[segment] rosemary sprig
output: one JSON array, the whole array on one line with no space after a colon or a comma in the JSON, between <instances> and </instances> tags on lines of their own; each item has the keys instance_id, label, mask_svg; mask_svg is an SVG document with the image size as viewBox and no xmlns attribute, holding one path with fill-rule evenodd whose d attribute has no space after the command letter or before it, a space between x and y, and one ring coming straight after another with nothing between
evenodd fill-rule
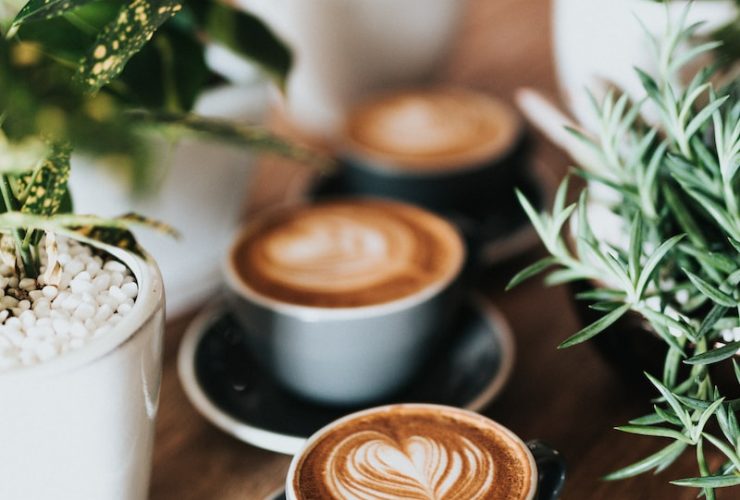
<instances>
[{"instance_id":1,"label":"rosemary sprig","mask_svg":"<svg viewBox=\"0 0 740 500\"><path fill-rule=\"evenodd\" d=\"M659 70L655 76L637 69L645 91L645 99L631 103L628 97L611 91L602 101L592 100L600 125L595 137L577 129L571 132L593 152L594 162L574 169L592 185L600 184L611 192L610 200L599 199L586 187L575 204L565 204L568 179L562 181L551 213L538 213L521 193L520 202L550 255L514 276L510 287L549 269L546 282L553 284L588 279L594 287L577 298L596 302L591 307L606 314L563 342L560 347L570 347L598 335L626 314L637 314L668 346L662 378L646 375L660 394L654 412L617 429L632 434L661 437L673 442L647 458L606 476L607 480L622 479L652 470L663 471L688 448L695 448L699 477L672 481L676 485L701 488L706 498L714 498L714 489L740 485L740 428L738 421L739 402L722 397L707 366L730 361L740 349L740 108L735 80L728 88L717 88L710 79L714 72L704 67L686 84L680 84L679 73L691 59L718 47L713 41L685 50L678 49L694 37L697 25L686 26L687 9L678 24L669 24L663 40L653 39ZM725 463L713 471L704 454L709 445L725 456ZM598 209L622 224L616 231L589 218ZM649 125L641 118L646 103L658 110L657 122ZM721 436L706 431L710 421L717 422ZM740 385L740 367L732 360Z\"/></svg>"}]
</instances>

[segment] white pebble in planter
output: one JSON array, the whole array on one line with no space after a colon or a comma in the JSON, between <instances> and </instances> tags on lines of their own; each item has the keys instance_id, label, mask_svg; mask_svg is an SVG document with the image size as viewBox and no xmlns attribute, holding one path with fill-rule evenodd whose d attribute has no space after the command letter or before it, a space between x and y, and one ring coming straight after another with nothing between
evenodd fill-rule
<instances>
[{"instance_id":1,"label":"white pebble in planter","mask_svg":"<svg viewBox=\"0 0 740 500\"><path fill-rule=\"evenodd\" d=\"M90 248L73 241L60 239L59 247L63 273L57 285L34 280L19 280L0 266L0 445L0 498L29 500L74 499L138 500L147 498L154 428L161 376L161 360L164 323L164 294L159 270L152 261L106 245L98 246L106 253L94 255Z\"/></svg>"}]
</instances>

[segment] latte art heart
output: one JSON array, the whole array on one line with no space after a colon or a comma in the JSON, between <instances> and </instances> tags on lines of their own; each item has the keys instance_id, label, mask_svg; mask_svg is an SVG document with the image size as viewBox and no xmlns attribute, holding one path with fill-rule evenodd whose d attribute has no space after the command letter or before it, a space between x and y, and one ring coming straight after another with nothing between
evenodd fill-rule
<instances>
[{"instance_id":1,"label":"latte art heart","mask_svg":"<svg viewBox=\"0 0 740 500\"><path fill-rule=\"evenodd\" d=\"M319 433L291 466L292 478L289 474L294 500L533 500L535 492L537 475L533 459L525 444L504 428L482 416L455 408L420 404L400 404L363 411L343 419Z\"/></svg>"},{"instance_id":2,"label":"latte art heart","mask_svg":"<svg viewBox=\"0 0 740 500\"><path fill-rule=\"evenodd\" d=\"M430 500L458 498L463 499L481 498L493 485L495 468L492 455L463 436L451 435L443 441L423 436L411 436L399 442L382 433L374 431L366 431L349 436L336 447L328 458L325 478L326 482L339 498L358 500L394 499L399 498Z\"/></svg>"}]
</instances>

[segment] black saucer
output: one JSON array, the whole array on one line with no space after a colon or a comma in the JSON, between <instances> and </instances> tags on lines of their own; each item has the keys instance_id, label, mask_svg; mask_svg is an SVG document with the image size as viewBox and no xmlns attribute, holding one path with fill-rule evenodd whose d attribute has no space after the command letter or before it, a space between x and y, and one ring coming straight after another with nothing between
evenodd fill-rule
<instances>
[{"instance_id":1,"label":"black saucer","mask_svg":"<svg viewBox=\"0 0 740 500\"><path fill-rule=\"evenodd\" d=\"M223 306L215 306L204 312L191 324L180 346L178 365L181 382L191 402L208 419L223 430L252 445L282 453L293 454L301 448L306 438L325 425L338 418L361 408L342 408L322 406L299 398L276 384L261 368L245 345L240 327ZM403 392L376 404L387 404L395 402L420 402L450 405L479 411L495 398L506 383L513 363L514 347L509 326L498 310L481 300L475 299L466 304L446 342L414 381Z\"/></svg>"},{"instance_id":2,"label":"black saucer","mask_svg":"<svg viewBox=\"0 0 740 500\"><path fill-rule=\"evenodd\" d=\"M526 171L519 174L513 179L508 179L506 186L493 187L485 195L467 200L465 205L452 210L437 210L445 217L456 225L462 233L478 264L491 265L502 262L523 252L538 244L539 240L516 197L515 187L524 193L536 209L544 208L546 195L544 188ZM340 173L318 178L311 187L308 196L312 199L328 199L337 197L369 194L349 188Z\"/></svg>"}]
</instances>

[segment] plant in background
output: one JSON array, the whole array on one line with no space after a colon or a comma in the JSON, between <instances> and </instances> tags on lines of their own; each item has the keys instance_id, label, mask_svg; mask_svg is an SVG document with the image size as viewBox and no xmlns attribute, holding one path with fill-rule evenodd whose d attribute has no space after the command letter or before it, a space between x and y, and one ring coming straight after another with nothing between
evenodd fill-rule
<instances>
[{"instance_id":1,"label":"plant in background","mask_svg":"<svg viewBox=\"0 0 740 500\"><path fill-rule=\"evenodd\" d=\"M320 160L259 128L194 117L189 114L198 96L209 87L222 81L205 63L205 48L210 43L219 43L258 64L281 86L291 65L290 51L258 20L219 1L149 0L31 0L20 9L10 9L8 0L4 0L5 12L16 12L15 16L0 22L0 112L4 116L3 129L8 140L22 144L26 137L53 137L73 143L75 148L97 156L106 163L121 167L137 190L147 189L151 183L150 135L155 131L174 141L185 133L205 134L216 140L226 140L259 150L277 153L315 164Z\"/></svg>"},{"instance_id":2,"label":"plant in background","mask_svg":"<svg viewBox=\"0 0 740 500\"><path fill-rule=\"evenodd\" d=\"M712 38L721 41L721 45L717 45L716 52L719 65L729 66L736 65L738 56L740 53L740 11L737 16L719 29L713 34ZM661 3L668 3L672 0L652 0ZM740 9L740 0L734 0L735 5Z\"/></svg>"},{"instance_id":3,"label":"plant in background","mask_svg":"<svg viewBox=\"0 0 740 500\"><path fill-rule=\"evenodd\" d=\"M548 285L587 279L594 287L577 298L594 302L591 307L604 315L563 342L559 348L571 347L598 335L626 314L637 314L668 347L661 376L646 375L659 393L652 412L617 429L624 432L665 438L672 442L653 455L607 476L609 480L629 477L652 470L666 470L687 448L693 448L698 462L699 476L672 482L678 485L702 488L706 498L714 498L714 489L740 485L740 425L738 421L739 400L729 400L712 381L711 365L731 362L740 385L740 367L733 358L740 348L740 100L740 83L736 78L721 89L709 81L714 71L705 67L686 85L677 84L679 71L693 58L717 46L712 41L681 52L678 47L691 39L698 26L684 26L688 7L678 25L669 25L664 40L651 39L660 70L654 77L637 69L647 95L644 100L634 103L612 92L594 106L600 120L600 131L594 138L579 130L571 131L593 154L594 162L576 170L593 185L606 186L613 201L595 200L586 187L575 204L566 204L568 178L563 181L557 193L551 214L539 214L520 192L517 196L550 255L528 267L514 277L509 287L552 267L557 267L545 278ZM609 228L591 223L589 216L598 204L606 205L613 218L623 225L616 235L605 235ZM712 471L704 455L707 446L716 447L726 460ZM649 127L640 117L644 105L658 110L658 124ZM574 243L564 234L569 220ZM708 429L709 421L716 421L718 432Z\"/></svg>"},{"instance_id":4,"label":"plant in background","mask_svg":"<svg viewBox=\"0 0 740 500\"><path fill-rule=\"evenodd\" d=\"M39 273L41 236L44 231L72 233L134 249L136 244L128 230L132 224L147 224L169 231L168 227L132 214L115 219L70 215L72 204L67 187L72 147L130 166L140 172L149 157L147 136L154 131L199 133L312 162L321 161L262 129L194 116L188 112L201 89L213 78L203 63L203 39L216 39L247 55L259 55L261 64L270 68L277 79L283 78L290 64L289 52L259 22L218 2L170 0L30 0L12 19L0 20L0 230L4 233L1 248L6 259L18 256L19 275L35 278ZM17 2L4 1L0 13L17 12Z\"/></svg>"}]
</instances>

